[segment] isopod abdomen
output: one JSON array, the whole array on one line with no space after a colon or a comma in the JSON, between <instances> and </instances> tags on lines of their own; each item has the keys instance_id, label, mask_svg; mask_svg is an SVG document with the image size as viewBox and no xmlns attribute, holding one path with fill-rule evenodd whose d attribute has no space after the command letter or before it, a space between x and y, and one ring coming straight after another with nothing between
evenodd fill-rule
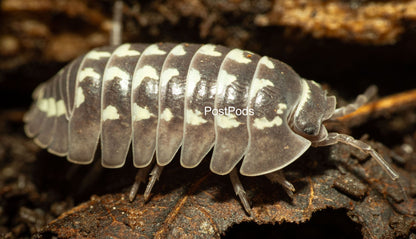
<instances>
[{"instance_id":1,"label":"isopod abdomen","mask_svg":"<svg viewBox=\"0 0 416 239\"><path fill-rule=\"evenodd\" d=\"M343 142L371 154L394 180L399 177L379 154L368 145L347 135L327 132L323 122L349 113L368 100L374 93L374 87L370 89L352 104L336 109L336 98L328 95L316 82L303 79L283 62L246 51L213 45L159 43L155 44L129 44L98 48L76 59L51 79L37 88L33 94L35 102L25 117L25 130L28 136L33 137L38 145L59 156L66 156L69 161L79 164L88 164L92 162L99 142L101 142L101 162L104 167L116 168L124 165L130 145L133 153L133 163L135 167L148 169L155 162L150 185L152 185L164 166L170 163L180 148L180 164L186 168L195 168L213 147L213 153L210 162L211 171L220 175L230 174L235 189L248 212L250 208L234 167L241 161L240 174L247 176L267 175L280 183L289 191L294 191L294 187L278 171L296 160L311 146L323 146Z\"/></svg>"}]
</instances>

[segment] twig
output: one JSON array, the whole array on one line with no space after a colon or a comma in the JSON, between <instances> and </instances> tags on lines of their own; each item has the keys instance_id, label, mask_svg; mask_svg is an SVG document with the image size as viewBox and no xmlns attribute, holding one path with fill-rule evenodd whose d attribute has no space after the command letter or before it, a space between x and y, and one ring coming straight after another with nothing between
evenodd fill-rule
<instances>
[{"instance_id":1,"label":"twig","mask_svg":"<svg viewBox=\"0 0 416 239\"><path fill-rule=\"evenodd\" d=\"M381 115L389 114L411 108L416 107L416 88L408 91L388 96L362 106L355 111L347 115L341 117L336 120L347 124L350 126L358 125L362 123L370 117L377 117Z\"/></svg>"}]
</instances>

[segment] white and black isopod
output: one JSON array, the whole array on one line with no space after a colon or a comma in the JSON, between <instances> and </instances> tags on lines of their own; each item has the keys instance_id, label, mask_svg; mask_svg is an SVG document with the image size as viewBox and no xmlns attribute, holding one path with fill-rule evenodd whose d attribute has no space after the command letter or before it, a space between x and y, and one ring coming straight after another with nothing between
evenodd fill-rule
<instances>
[{"instance_id":1,"label":"white and black isopod","mask_svg":"<svg viewBox=\"0 0 416 239\"><path fill-rule=\"evenodd\" d=\"M79 164L88 164L92 162L99 142L101 142L101 160L103 167L118 168L124 165L131 144L134 167L146 169L140 171L130 196L134 198L138 186L156 162L145 194L147 198L163 167L170 163L181 147L180 162L184 168L195 168L213 147L213 153L210 162L211 171L220 175L230 174L232 183L246 210L252 212L235 168L241 160L240 174L247 176L265 175L272 180L281 183L290 194L295 189L279 171L299 158L310 146L325 146L341 142L357 148L371 155L394 180L399 176L378 153L368 145L347 135L335 133L328 133L323 123L351 112L364 103L374 94L375 89L371 88L350 105L336 109L336 98L328 95L316 82L303 79L288 66L280 61L238 49L231 49L217 45L211 45L158 43L160 44L128 44L98 48L75 60L47 82L39 86L33 94L35 102L25 117L25 131L29 137L34 137L37 144L54 154L67 157L69 161ZM240 113L231 110L223 114L214 114L206 109L240 109ZM247 109L253 114L243 114L241 109Z\"/></svg>"}]
</instances>

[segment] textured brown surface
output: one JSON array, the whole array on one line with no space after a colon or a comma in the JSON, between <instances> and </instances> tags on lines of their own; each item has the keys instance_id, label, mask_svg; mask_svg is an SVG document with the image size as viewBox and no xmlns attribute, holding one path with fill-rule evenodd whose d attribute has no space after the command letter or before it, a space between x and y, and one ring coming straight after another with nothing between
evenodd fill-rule
<instances>
[{"instance_id":1,"label":"textured brown surface","mask_svg":"<svg viewBox=\"0 0 416 239\"><path fill-rule=\"evenodd\" d=\"M283 223L283 222L302 223L310 219L313 213L325 209L346 209L350 218L362 226L361 231L366 238L391 238L397 235L409 235L410 231L416 229L416 201L412 197L403 202L403 195L398 185L390 181L375 162L369 160L361 165L356 163L356 156L350 154L351 148L344 146L334 146L329 153L330 157L321 149L308 153L287 170L287 174L297 189L293 199L289 199L280 187L272 184L262 177L252 178L244 178L244 183L253 204L254 217L248 217L234 194L226 177L215 176L207 171L205 167L193 170L197 176L185 173L184 169L173 167L167 167L149 203L144 203L141 195L131 204L125 194L110 194L99 197L94 196L91 200L72 209L64 214L37 233L36 237L42 238L47 235L53 234L63 237L75 237L79 235L90 237L116 236L120 238L134 238L140 236L147 238L174 238L187 237L218 238L234 224L252 221L258 224ZM398 169L402 177L401 182L409 190L409 175L402 169ZM346 171L344 174L332 167L344 167ZM321 164L316 163L326 161Z\"/></svg>"},{"instance_id":2,"label":"textured brown surface","mask_svg":"<svg viewBox=\"0 0 416 239\"><path fill-rule=\"evenodd\" d=\"M272 238L289 236L303 238L315 235L320 238L344 237L387 238L415 236L416 154L416 115L411 90L415 88L416 60L415 1L252 1L248 0L230 1L171 0L167 1L129 1L125 9L123 41L140 42L160 41L214 43L246 49L282 60L290 65L302 76L324 84L329 90L340 94L339 104L346 104L342 97L349 101L372 84L378 85L380 96L403 92L411 102L388 98L393 103L385 109L379 100L375 111L367 109L339 124L327 124L331 129L367 139L386 157L394 158L394 164L402 176L401 182L409 193L409 200L403 203L398 185L390 181L374 161L347 146L337 146L311 150L284 171L297 190L292 201L280 186L271 184L263 177L241 178L253 206L254 218L248 218L234 193L228 178L209 173L206 159L203 166L190 170L183 169L176 163L167 167L154 189L151 200L143 205L142 191L133 203L128 203L124 194L132 183L136 170L127 163L125 169L100 171L100 166L75 166L38 148L23 133L22 114L29 106L31 93L35 86L53 75L70 60L93 47L107 44L109 35L112 1L48 0L2 0L1 4L0 23L0 236L8 238L29 238L32 234L39 238L47 238L54 235L80 237L114 236L173 237L178 235L216 237L222 235L240 237L260 234ZM331 230L335 222L341 220L338 228Z\"/></svg>"},{"instance_id":3,"label":"textured brown surface","mask_svg":"<svg viewBox=\"0 0 416 239\"><path fill-rule=\"evenodd\" d=\"M348 1L330 0L328 1L286 0L275 1L271 11L265 14L256 17L255 22L259 26L282 25L299 29L303 32L310 34L317 38L334 38L348 41L379 45L396 43L399 38L406 30L406 21L411 22L415 22L416 18L416 1Z\"/></svg>"},{"instance_id":4,"label":"textured brown surface","mask_svg":"<svg viewBox=\"0 0 416 239\"><path fill-rule=\"evenodd\" d=\"M138 37L145 41L161 37L165 39L169 38L164 31L166 24L176 26L187 24L194 32L186 34L194 40L198 38L223 42L227 45L242 47L253 38L250 33L251 29L269 26L284 26L287 33L296 35L300 33L309 34L316 38L332 38L344 41L378 45L395 44L403 34L412 29L416 21L416 1L343 1L339 0L323 1L316 0L310 1L302 0L262 1L224 1L172 0L170 1L154 1L147 3L132 1L129 8L124 8L129 24L123 38L127 41ZM7 69L18 66L41 56L42 60L64 62L70 60L91 48L106 44L111 26L111 1L49 0L3 0L1 4L2 12L2 22L7 22L0 30L0 56L12 58L0 60L0 69ZM233 22L241 20L240 25Z\"/></svg>"}]
</instances>

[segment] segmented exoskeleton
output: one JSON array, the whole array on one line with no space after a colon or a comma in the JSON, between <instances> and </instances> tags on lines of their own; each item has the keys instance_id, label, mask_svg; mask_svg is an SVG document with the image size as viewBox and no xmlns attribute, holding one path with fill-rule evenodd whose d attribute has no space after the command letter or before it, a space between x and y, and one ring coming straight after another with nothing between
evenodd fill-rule
<instances>
[{"instance_id":1,"label":"segmented exoskeleton","mask_svg":"<svg viewBox=\"0 0 416 239\"><path fill-rule=\"evenodd\" d=\"M34 137L37 144L54 154L67 157L69 161L79 164L88 164L92 162L99 142L101 142L101 162L104 167L116 168L124 165L131 144L134 167L146 168L138 178L130 197L134 198L138 185L149 171L153 160L155 164L146 197L164 166L170 163L180 147L180 164L186 168L195 168L213 147L213 153L209 163L211 171L220 175L230 174L236 192L249 212L250 208L234 167L241 161L240 174L247 176L267 175L271 180L280 182L290 193L295 189L278 171L297 159L311 146L322 146L343 142L371 154L394 180L399 177L379 154L368 145L347 135L328 132L322 122L350 113L376 93L373 87L357 98L356 102L346 107L336 109L336 98L328 95L316 82L303 79L284 63L268 57L262 57L251 52L214 45L158 43L154 44L128 44L98 48L76 59L51 79L37 88L33 95L36 101L25 116L27 136Z\"/></svg>"}]
</instances>

